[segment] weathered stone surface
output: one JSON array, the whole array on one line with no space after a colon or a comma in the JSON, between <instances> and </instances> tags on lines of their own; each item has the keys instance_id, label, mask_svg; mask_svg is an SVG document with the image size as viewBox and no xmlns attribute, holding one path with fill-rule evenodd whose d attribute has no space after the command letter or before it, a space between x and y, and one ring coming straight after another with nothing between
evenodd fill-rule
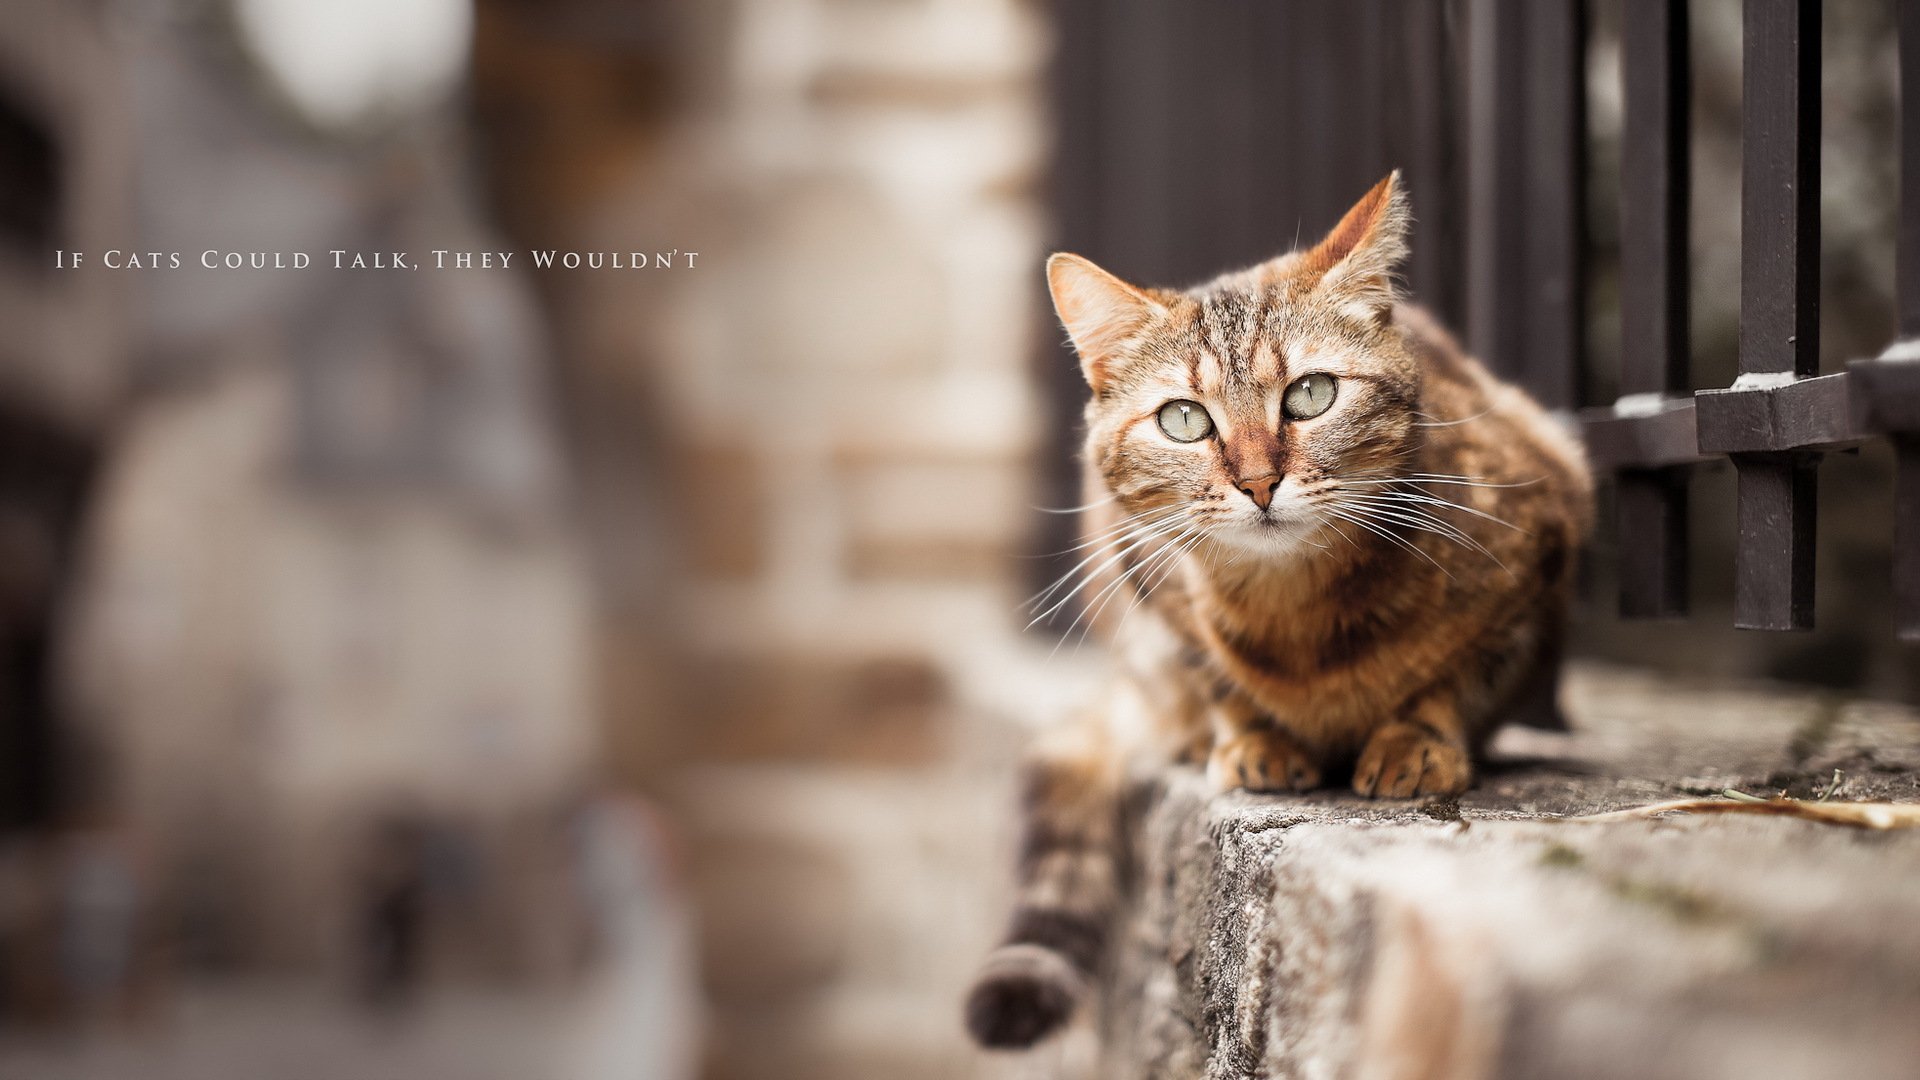
<instances>
[{"instance_id":1,"label":"weathered stone surface","mask_svg":"<svg viewBox=\"0 0 1920 1080\"><path fill-rule=\"evenodd\" d=\"M1558 1078L1913 1077L1920 1053L1920 833L1876 833L1778 818L1723 816L1603 823L1567 823L1562 817L1726 789L1852 799L1920 799L1920 718L1899 709L1831 701L1802 693L1692 689L1616 673L1585 671L1572 678L1569 696L1579 732L1565 737L1511 731L1479 786L1458 802L1376 803L1335 796L1210 798L1197 775L1178 775L1142 796L1133 905L1125 918L1104 1013L1106 1077L1554 1077Z\"/></svg>"}]
</instances>

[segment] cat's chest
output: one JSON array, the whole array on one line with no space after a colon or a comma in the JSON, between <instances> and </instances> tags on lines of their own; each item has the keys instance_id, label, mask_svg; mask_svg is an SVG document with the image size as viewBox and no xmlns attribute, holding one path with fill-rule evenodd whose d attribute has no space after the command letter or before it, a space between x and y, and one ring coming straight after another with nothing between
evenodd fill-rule
<instances>
[{"instance_id":1,"label":"cat's chest","mask_svg":"<svg viewBox=\"0 0 1920 1080\"><path fill-rule=\"evenodd\" d=\"M1331 723L1348 716L1371 716L1389 710L1410 692L1420 667L1430 662L1428 643L1402 636L1391 623L1359 610L1333 612L1306 605L1260 613L1202 614L1194 628L1206 651L1213 676L1281 720L1312 718Z\"/></svg>"}]
</instances>

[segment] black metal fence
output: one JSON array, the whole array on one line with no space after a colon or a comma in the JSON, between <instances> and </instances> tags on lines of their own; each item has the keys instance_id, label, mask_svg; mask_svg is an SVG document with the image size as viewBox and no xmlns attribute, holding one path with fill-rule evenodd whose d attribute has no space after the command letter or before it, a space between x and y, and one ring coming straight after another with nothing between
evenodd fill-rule
<instances>
[{"instance_id":1,"label":"black metal fence","mask_svg":"<svg viewBox=\"0 0 1920 1080\"><path fill-rule=\"evenodd\" d=\"M1404 168L1415 194L1420 230L1408 276L1414 294L1458 327L1484 362L1555 408L1577 412L1597 471L1612 484L1623 616L1676 617L1688 611L1688 476L1700 464L1726 458L1737 472L1736 625L1782 631L1812 627L1818 469L1823 454L1887 438L1897 451L1893 587L1900 637L1920 641L1920 0L1896 0L1900 45L1900 158L1902 195L1897 247L1898 338L1882 355L1822 376L1819 355L1820 6L1817 0L1744 0L1739 377L1727 388L1694 387L1689 315L1690 49L1688 0L1626 0L1621 4L1620 397L1609 405L1585 402L1587 6L1580 0L1364 0L1259 4L1060 0L1056 99L1059 139L1054 195L1061 244L1149 281L1187 281L1282 250L1333 221L1346 202L1393 166ZM1076 418L1083 392L1070 362L1045 365L1061 416ZM1073 423L1063 423L1054 461L1063 499L1072 496Z\"/></svg>"},{"instance_id":2,"label":"black metal fence","mask_svg":"<svg viewBox=\"0 0 1920 1080\"><path fill-rule=\"evenodd\" d=\"M1623 615L1673 615L1686 611L1685 471L1700 461L1724 455L1738 472L1738 538L1735 566L1735 619L1744 628L1786 630L1812 628L1818 467L1823 453L1884 437L1897 449L1893 587L1901 637L1920 639L1920 367L1895 344L1880 358L1854 361L1845 372L1822 376L1819 352L1820 4L1815 0L1746 0L1744 11L1741 320L1737 378L1731 387L1687 393L1689 365L1686 329L1686 91L1689 67L1686 0L1635 0L1623 9L1626 121L1623 133L1622 265L1623 397L1611 407L1584 413L1594 464L1618 476ZM1920 67L1920 2L1900 0L1902 135L1900 145L1903 193L1899 242L1900 336L1920 334Z\"/></svg>"}]
</instances>

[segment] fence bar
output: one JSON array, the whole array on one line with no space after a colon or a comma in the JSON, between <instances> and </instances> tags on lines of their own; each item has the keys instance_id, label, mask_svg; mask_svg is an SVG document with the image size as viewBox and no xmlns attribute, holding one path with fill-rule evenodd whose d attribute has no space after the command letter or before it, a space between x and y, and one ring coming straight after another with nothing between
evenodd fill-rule
<instances>
[{"instance_id":1,"label":"fence bar","mask_svg":"<svg viewBox=\"0 0 1920 1080\"><path fill-rule=\"evenodd\" d=\"M1744 19L1742 302L1739 367L1743 379L1764 394L1767 383L1818 374L1819 150L1819 5L1817 0L1746 0ZM1736 454L1739 533L1735 569L1735 622L1741 628L1791 630L1812 628L1818 459L1798 454ZM1703 434L1702 449L1714 449ZM1737 382L1732 395L1747 389Z\"/></svg>"},{"instance_id":2,"label":"fence bar","mask_svg":"<svg viewBox=\"0 0 1920 1080\"><path fill-rule=\"evenodd\" d=\"M1910 342L1920 340L1920 0L1900 0L1898 11L1901 202L1897 242L1896 284L1900 337ZM1898 632L1903 639L1920 642L1920 422L1894 435L1897 456L1893 548L1893 581ZM1910 376L1906 402L1912 412L1920 413L1920 386ZM1920 364L1920 355L1900 360L1892 358L1881 363L1907 363L1909 373Z\"/></svg>"},{"instance_id":3,"label":"fence bar","mask_svg":"<svg viewBox=\"0 0 1920 1080\"><path fill-rule=\"evenodd\" d=\"M1895 516L1893 540L1893 583L1897 632L1903 640L1920 642L1920 434L1895 435L1896 465Z\"/></svg>"},{"instance_id":4,"label":"fence bar","mask_svg":"<svg viewBox=\"0 0 1920 1080\"><path fill-rule=\"evenodd\" d=\"M1055 148L1048 177L1048 198L1055 226L1051 247L1085 251L1096 259L1109 257L1106 252L1081 246L1104 234L1101 207L1105 197L1100 134L1106 121L1099 58L1109 46L1107 21L1098 18L1102 0L1054 0L1052 11L1061 24L1080 27L1074 46L1056 49L1048 74L1050 95L1056 112L1072 121L1054 125ZM1049 415L1057 419L1075 416L1085 392L1078 365L1050 314L1035 319L1035 376L1048 405ZM1069 422L1042 424L1040 463L1045 496L1052 507L1080 504L1079 429ZM1073 566L1066 553L1078 542L1083 523L1073 514L1036 514L1031 579L1037 589ZM1045 286L1037 266L1029 280L1037 298Z\"/></svg>"},{"instance_id":5,"label":"fence bar","mask_svg":"<svg viewBox=\"0 0 1920 1080\"><path fill-rule=\"evenodd\" d=\"M1630 469L1619 472L1615 492L1616 529L1619 546L1619 613L1626 618L1675 618L1687 615L1689 595L1687 468L1652 470Z\"/></svg>"},{"instance_id":6,"label":"fence bar","mask_svg":"<svg viewBox=\"0 0 1920 1080\"><path fill-rule=\"evenodd\" d=\"M1901 639L1920 642L1920 0L1901 0L1898 7L1901 199L1896 254L1898 338L1879 358L1852 362L1848 374L1853 423L1859 430L1887 433L1896 452L1892 575L1896 623Z\"/></svg>"},{"instance_id":7,"label":"fence bar","mask_svg":"<svg viewBox=\"0 0 1920 1080\"><path fill-rule=\"evenodd\" d=\"M1893 549L1893 579L1896 621L1901 638L1920 642L1920 340L1909 339L1897 342L1877 358L1852 362L1848 374L1853 423L1857 430L1883 432L1891 438L1896 454ZM1909 174L1903 176L1904 202L1911 207L1920 179ZM1903 287L1920 284L1909 279Z\"/></svg>"},{"instance_id":8,"label":"fence bar","mask_svg":"<svg viewBox=\"0 0 1920 1080\"><path fill-rule=\"evenodd\" d=\"M1817 458L1806 456L1772 459L1736 456L1738 543L1736 555L1735 608L1736 626L1746 629L1801 630L1813 627L1814 567Z\"/></svg>"},{"instance_id":9,"label":"fence bar","mask_svg":"<svg viewBox=\"0 0 1920 1080\"><path fill-rule=\"evenodd\" d=\"M1818 374L1818 315L1820 106L1819 3L1815 0L1746 0L1743 103L1742 304L1739 367L1741 374L1787 374L1806 378Z\"/></svg>"},{"instance_id":10,"label":"fence bar","mask_svg":"<svg viewBox=\"0 0 1920 1080\"><path fill-rule=\"evenodd\" d=\"M1900 0L1897 12L1901 202L1897 237L1896 280L1899 338L1920 339L1920 0Z\"/></svg>"},{"instance_id":11,"label":"fence bar","mask_svg":"<svg viewBox=\"0 0 1920 1080\"><path fill-rule=\"evenodd\" d=\"M1622 7L1623 82L1625 103L1621 153L1621 264L1622 358L1621 391L1624 395L1690 392L1689 239L1690 160L1689 137L1690 78L1687 0L1637 0Z\"/></svg>"},{"instance_id":12,"label":"fence bar","mask_svg":"<svg viewBox=\"0 0 1920 1080\"><path fill-rule=\"evenodd\" d=\"M1525 112L1527 34L1524 26L1534 5L1526 0L1471 0L1468 15L1469 110L1468 283L1467 335L1471 349L1498 375L1524 382L1523 360L1526 343L1527 252L1525 203L1527 158Z\"/></svg>"},{"instance_id":13,"label":"fence bar","mask_svg":"<svg viewBox=\"0 0 1920 1080\"><path fill-rule=\"evenodd\" d=\"M1402 55L1392 71L1400 84L1399 107L1390 113L1397 121L1394 150L1404 167L1416 217L1416 229L1407 274L1415 298L1451 327L1463 325L1462 264L1459 208L1461 183L1456 108L1459 97L1457 51L1448 16L1455 6L1442 0L1401 0L1397 38Z\"/></svg>"},{"instance_id":14,"label":"fence bar","mask_svg":"<svg viewBox=\"0 0 1920 1080\"><path fill-rule=\"evenodd\" d=\"M1689 316L1690 78L1687 0L1643 0L1622 6L1624 114L1621 157L1621 242L1622 394L1651 402L1689 389L1690 320ZM1630 468L1620 472L1616 492L1620 569L1620 613L1627 617L1679 617L1688 610L1687 468Z\"/></svg>"},{"instance_id":15,"label":"fence bar","mask_svg":"<svg viewBox=\"0 0 1920 1080\"><path fill-rule=\"evenodd\" d=\"M1531 0L1526 17L1527 54L1525 111L1530 132L1527 199L1523 212L1527 222L1526 342L1521 364L1522 382L1539 400L1554 409L1570 409L1578 404L1585 363L1585 272L1586 113L1585 74L1586 10L1583 0Z\"/></svg>"}]
</instances>

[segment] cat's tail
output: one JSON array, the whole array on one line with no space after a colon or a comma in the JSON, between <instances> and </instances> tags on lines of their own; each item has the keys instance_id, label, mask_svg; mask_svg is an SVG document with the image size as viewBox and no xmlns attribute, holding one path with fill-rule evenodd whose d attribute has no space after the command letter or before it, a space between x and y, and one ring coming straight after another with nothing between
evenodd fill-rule
<instances>
[{"instance_id":1,"label":"cat's tail","mask_svg":"<svg viewBox=\"0 0 1920 1080\"><path fill-rule=\"evenodd\" d=\"M1121 765L1105 740L1093 736L1091 727L1035 755L1027 765L1023 793L1023 835L1019 851L1016 902L1005 941L989 954L970 991L965 1008L966 1023L974 1039L986 1048L1023 1049L1060 1029L1090 992L1105 958L1108 935L1120 894L1120 854Z\"/></svg>"}]
</instances>

